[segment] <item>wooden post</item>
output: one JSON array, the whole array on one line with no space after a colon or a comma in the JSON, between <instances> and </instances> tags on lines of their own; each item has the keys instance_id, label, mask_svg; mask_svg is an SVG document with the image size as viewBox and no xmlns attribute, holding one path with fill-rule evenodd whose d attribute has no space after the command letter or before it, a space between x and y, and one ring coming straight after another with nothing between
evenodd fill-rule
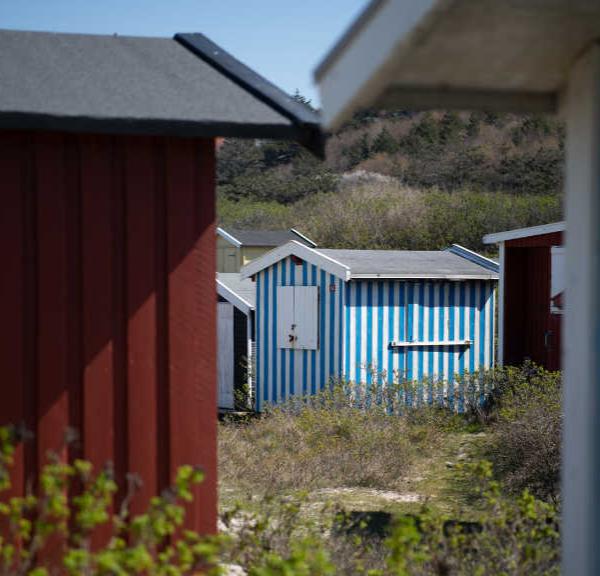
<instances>
[{"instance_id":1,"label":"wooden post","mask_svg":"<svg viewBox=\"0 0 600 576\"><path fill-rule=\"evenodd\" d=\"M594 44L580 57L571 70L563 104L563 112L567 122L566 174L566 206L567 220L566 239L567 261L567 279L564 351L565 382L564 391L565 426L563 448L563 494L564 498L563 547L563 574L589 576L600 574L600 547L598 543L598 528L600 511L600 258L600 44Z\"/></svg>"}]
</instances>

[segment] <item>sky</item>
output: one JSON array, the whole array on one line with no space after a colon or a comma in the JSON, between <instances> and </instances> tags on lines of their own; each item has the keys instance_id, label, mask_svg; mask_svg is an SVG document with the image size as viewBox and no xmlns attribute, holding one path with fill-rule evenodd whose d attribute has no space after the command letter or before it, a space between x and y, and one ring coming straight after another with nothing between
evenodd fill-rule
<instances>
[{"instance_id":1,"label":"sky","mask_svg":"<svg viewBox=\"0 0 600 576\"><path fill-rule=\"evenodd\" d=\"M70 32L148 36L172 36L177 32L202 32L237 58L290 94L298 90L318 107L318 95L312 81L313 70L338 38L367 4L366 0L85 0L0 0L0 28Z\"/></svg>"}]
</instances>

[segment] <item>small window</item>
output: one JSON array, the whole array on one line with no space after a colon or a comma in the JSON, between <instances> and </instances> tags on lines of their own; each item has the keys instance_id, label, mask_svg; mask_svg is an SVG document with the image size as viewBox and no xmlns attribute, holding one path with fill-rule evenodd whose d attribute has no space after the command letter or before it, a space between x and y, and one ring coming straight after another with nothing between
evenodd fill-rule
<instances>
[{"instance_id":1,"label":"small window","mask_svg":"<svg viewBox=\"0 0 600 576\"><path fill-rule=\"evenodd\" d=\"M297 287L278 287L277 293L278 303L277 343L279 348L292 349L305 349L316 350L318 346L318 287L308 286L310 287L299 286Z\"/></svg>"}]
</instances>

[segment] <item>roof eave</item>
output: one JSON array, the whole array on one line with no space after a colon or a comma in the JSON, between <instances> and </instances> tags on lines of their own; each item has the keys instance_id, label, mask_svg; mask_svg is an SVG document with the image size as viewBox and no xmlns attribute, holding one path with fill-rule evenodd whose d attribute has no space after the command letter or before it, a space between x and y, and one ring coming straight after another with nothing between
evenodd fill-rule
<instances>
[{"instance_id":1,"label":"roof eave","mask_svg":"<svg viewBox=\"0 0 600 576\"><path fill-rule=\"evenodd\" d=\"M435 108L547 113L558 111L568 63L590 42L600 35L600 9L592 2L569 0L552 0L552 8L537 0L524 0L518 4L489 1L449 0L375 0L314 72L323 105L323 124L330 130L338 128L361 108L431 109ZM560 29L562 42L550 39ZM548 66L549 61L557 64L552 68ZM547 39L548 49L542 49Z\"/></svg>"},{"instance_id":2,"label":"roof eave","mask_svg":"<svg viewBox=\"0 0 600 576\"><path fill-rule=\"evenodd\" d=\"M544 225L523 228L484 235L483 242L486 244L494 244L517 239L560 232L564 232L566 228L566 223L563 221Z\"/></svg>"},{"instance_id":3,"label":"roof eave","mask_svg":"<svg viewBox=\"0 0 600 576\"><path fill-rule=\"evenodd\" d=\"M349 267L330 257L323 254L317 250L295 240L290 241L268 252L262 256L252 261L241 269L240 274L242 278L251 278L261 271L292 255L318 266L328 272L343 280L348 280L350 277L350 271Z\"/></svg>"},{"instance_id":4,"label":"roof eave","mask_svg":"<svg viewBox=\"0 0 600 576\"><path fill-rule=\"evenodd\" d=\"M178 33L173 37L177 42L244 89L256 98L269 106L288 119L292 124L288 138L296 140L318 157L323 159L325 155L325 136L321 129L319 115L304 104L298 101L255 72L202 34L196 33Z\"/></svg>"},{"instance_id":5,"label":"roof eave","mask_svg":"<svg viewBox=\"0 0 600 576\"><path fill-rule=\"evenodd\" d=\"M231 303L243 313L248 316L251 311L254 310L254 305L246 300L217 278L217 294Z\"/></svg>"},{"instance_id":6,"label":"roof eave","mask_svg":"<svg viewBox=\"0 0 600 576\"><path fill-rule=\"evenodd\" d=\"M455 281L478 280L498 280L499 276L493 273L489 274L476 274L472 275L468 274L389 274L351 274L348 280L384 280L388 279L393 280L442 280Z\"/></svg>"},{"instance_id":7,"label":"roof eave","mask_svg":"<svg viewBox=\"0 0 600 576\"><path fill-rule=\"evenodd\" d=\"M242 247L243 243L238 239L221 227L217 227L216 232L217 234L237 248Z\"/></svg>"},{"instance_id":8,"label":"roof eave","mask_svg":"<svg viewBox=\"0 0 600 576\"><path fill-rule=\"evenodd\" d=\"M56 115L22 112L0 112L0 129L26 131L58 131L71 133L147 135L157 135L196 138L206 138L229 137L295 140L304 143L304 132L294 125L243 123L235 123L223 121L201 122L173 119L122 118ZM311 150L316 154L318 150Z\"/></svg>"}]
</instances>

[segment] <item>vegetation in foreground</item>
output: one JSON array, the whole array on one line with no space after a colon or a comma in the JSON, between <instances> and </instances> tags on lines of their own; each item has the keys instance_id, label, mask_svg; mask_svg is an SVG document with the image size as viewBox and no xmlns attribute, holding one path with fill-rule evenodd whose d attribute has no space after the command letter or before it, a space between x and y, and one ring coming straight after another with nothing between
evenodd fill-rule
<instances>
[{"instance_id":1,"label":"vegetation in foreground","mask_svg":"<svg viewBox=\"0 0 600 576\"><path fill-rule=\"evenodd\" d=\"M489 375L495 386L483 406L459 416L435 407L419 407L399 416L391 416L375 404L359 406L341 400L340 389L325 392L317 399L285 405L260 418L241 423L225 422L220 429L221 498L223 528L234 535L229 560L246 568L271 562L261 554L266 549L280 557L302 559L304 568L275 574L436 574L558 574L560 559L558 472L560 468L559 441L561 430L560 377L527 364L521 369L499 370ZM309 542L308 548L300 551L298 542Z\"/></svg>"},{"instance_id":2,"label":"vegetation in foreground","mask_svg":"<svg viewBox=\"0 0 600 576\"><path fill-rule=\"evenodd\" d=\"M118 489L109 467L95 472L89 463L79 460L70 465L51 455L41 473L38 489L21 496L10 495L10 469L15 443L23 438L16 429L0 429L0 575L47 576L61 570L73 576L149 574L159 576L180 576L200 573L259 576L366 575L370 576L415 575L559 574L560 528L558 482L559 456L552 441L560 435L560 377L529 366L492 373L496 386L483 408L458 416L438 408L424 406L393 415L373 402L350 402L345 390L333 389L310 401L292 403L258 419L221 425L222 488L221 536L205 537L184 529L185 503L193 499L193 485L202 480L202 472L189 466L181 468L172 487L152 500L146 512L133 516L128 509L139 481L132 477L117 510L114 499ZM406 498L406 483L411 484L417 501ZM441 504L447 496L454 500L450 507ZM353 489L363 490L359 503ZM512 449L519 457L506 457ZM485 453L491 462L479 460Z\"/></svg>"}]
</instances>

